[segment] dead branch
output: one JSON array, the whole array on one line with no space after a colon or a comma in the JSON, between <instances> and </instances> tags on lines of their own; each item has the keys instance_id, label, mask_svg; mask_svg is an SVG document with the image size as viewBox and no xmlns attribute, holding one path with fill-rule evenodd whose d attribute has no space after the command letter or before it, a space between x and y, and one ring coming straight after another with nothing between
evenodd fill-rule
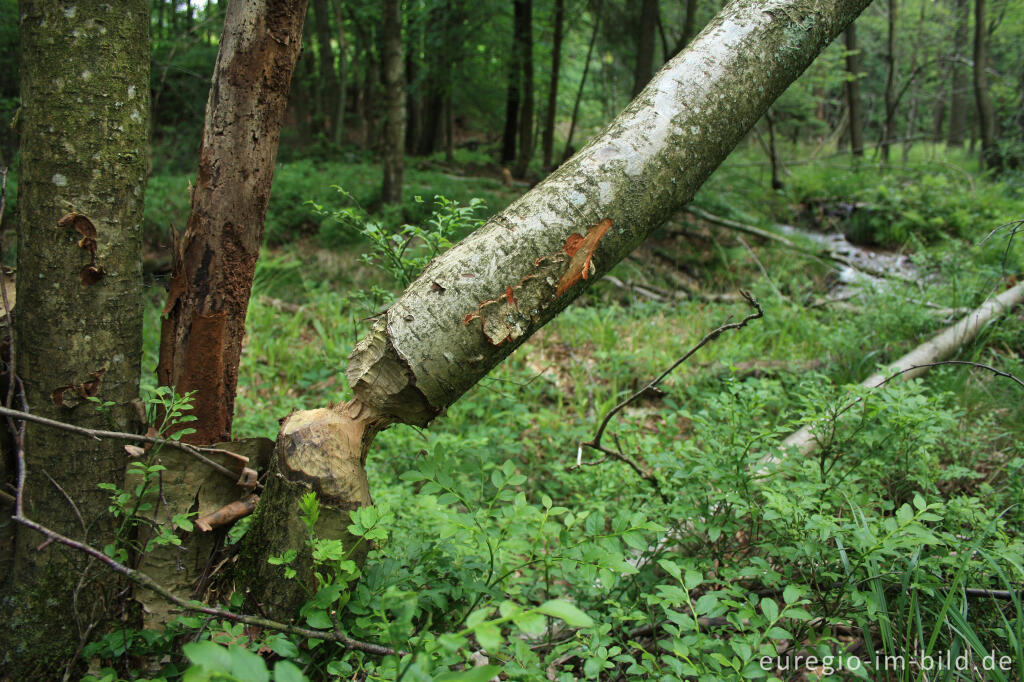
<instances>
[{"instance_id":1,"label":"dead branch","mask_svg":"<svg viewBox=\"0 0 1024 682\"><path fill-rule=\"evenodd\" d=\"M998 315L1008 311L1024 300L1024 282L1021 282L977 308L954 325L948 327L931 339L892 363L888 372L874 374L862 382L861 386L874 389L899 376L909 379L923 374L928 368L942 364L966 364L984 368L1020 382L1017 378L984 365L962 361L943 361L960 347L974 339L985 325ZM814 434L814 424L808 424L786 438L783 442L783 450L793 450L805 455L815 451L820 445ZM776 455L770 455L761 460L761 466L779 462L781 458ZM842 409L841 413L846 411L860 400L856 400Z\"/></svg>"},{"instance_id":2,"label":"dead branch","mask_svg":"<svg viewBox=\"0 0 1024 682\"><path fill-rule=\"evenodd\" d=\"M226 505L217 510L196 519L194 524L204 531L208 532L218 527L229 524L254 512L259 501L259 495L250 495L241 500L237 500Z\"/></svg>"},{"instance_id":3,"label":"dead branch","mask_svg":"<svg viewBox=\"0 0 1024 682\"><path fill-rule=\"evenodd\" d=\"M644 471L623 453L616 438L617 451L609 449L601 445L601 439L611 419L646 392L654 388L666 378L669 374L695 354L699 350L728 330L744 328L751 320L763 317L763 311L757 300L748 292L740 289L740 293L754 311L735 324L727 321L707 334L694 346L659 375L607 412L602 419L594 437L588 441L580 441L577 452L577 462L573 469L585 465L582 461L582 452L584 447L596 450L611 458L624 462L636 471L640 477L647 481L658 490L662 497L666 499L666 493L660 489L660 485L654 475Z\"/></svg>"},{"instance_id":4,"label":"dead branch","mask_svg":"<svg viewBox=\"0 0 1024 682\"><path fill-rule=\"evenodd\" d=\"M202 454L204 452L215 453L225 453L229 451L218 448L191 445L174 440L131 433L91 429L38 416L25 411L16 410L0 406L0 414L14 420L28 421L92 438L97 441L108 438L133 442L149 443L164 446L168 446L186 452L223 475L235 480L239 479L239 472L234 472ZM248 458L234 453L230 453L233 458L248 462ZM261 484L256 487L262 489Z\"/></svg>"}]
</instances>

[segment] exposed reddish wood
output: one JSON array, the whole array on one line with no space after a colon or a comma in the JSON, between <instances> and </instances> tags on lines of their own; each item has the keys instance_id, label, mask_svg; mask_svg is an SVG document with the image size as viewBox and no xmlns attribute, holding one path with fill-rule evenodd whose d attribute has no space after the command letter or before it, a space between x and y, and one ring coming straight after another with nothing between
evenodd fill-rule
<instances>
[{"instance_id":1,"label":"exposed reddish wood","mask_svg":"<svg viewBox=\"0 0 1024 682\"><path fill-rule=\"evenodd\" d=\"M194 433L185 439L193 443L212 443L229 439L246 311L269 198L280 130L283 120L291 76L301 44L301 32L307 0L261 0L229 4L208 104L187 230L175 246L174 264L161 335L158 377L162 384L173 386L178 393L196 389Z\"/></svg>"},{"instance_id":2,"label":"exposed reddish wood","mask_svg":"<svg viewBox=\"0 0 1024 682\"><path fill-rule=\"evenodd\" d=\"M209 532L215 528L222 526L249 515L254 512L259 501L259 496L253 494L224 506L217 510L196 519L195 525L203 531Z\"/></svg>"}]
</instances>

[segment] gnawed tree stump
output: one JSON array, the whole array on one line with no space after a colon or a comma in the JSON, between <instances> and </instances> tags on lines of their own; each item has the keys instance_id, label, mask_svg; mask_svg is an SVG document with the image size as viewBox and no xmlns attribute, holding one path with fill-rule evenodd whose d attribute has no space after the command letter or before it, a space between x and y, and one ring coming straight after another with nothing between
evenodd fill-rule
<instances>
[{"instance_id":1,"label":"gnawed tree stump","mask_svg":"<svg viewBox=\"0 0 1024 682\"><path fill-rule=\"evenodd\" d=\"M353 401L339 406L296 412L286 418L281 428L261 502L245 537L234 588L246 590L249 604L271 618L288 621L296 617L300 606L317 589L308 531L299 513L301 496L314 491L319 502L319 515L314 529L315 537L325 540L341 540L347 549L356 547L351 558L361 565L369 548L347 530L351 522L349 512L372 503L364 467L367 449L374 436L391 422L378 412ZM285 556L291 550L297 554L288 565L268 563L269 558ZM286 566L296 570L295 578L285 578Z\"/></svg>"}]
</instances>

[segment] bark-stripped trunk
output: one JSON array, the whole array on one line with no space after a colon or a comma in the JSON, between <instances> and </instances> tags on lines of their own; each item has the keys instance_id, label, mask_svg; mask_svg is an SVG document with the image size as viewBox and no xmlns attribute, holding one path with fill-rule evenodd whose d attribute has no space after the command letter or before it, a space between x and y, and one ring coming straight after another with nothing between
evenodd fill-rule
<instances>
[{"instance_id":1,"label":"bark-stripped trunk","mask_svg":"<svg viewBox=\"0 0 1024 682\"><path fill-rule=\"evenodd\" d=\"M976 0L975 11L974 60L973 74L981 147L981 163L984 170L1000 170L1002 163L995 136L995 117L987 81L988 41L988 27L986 19L986 0Z\"/></svg>"},{"instance_id":2,"label":"bark-stripped trunk","mask_svg":"<svg viewBox=\"0 0 1024 682\"><path fill-rule=\"evenodd\" d=\"M518 61L521 68L520 80L521 104L519 119L519 149L514 172L515 177L524 177L533 153L534 93L533 45L532 38L532 0L516 0L516 49L519 54Z\"/></svg>"},{"instance_id":3,"label":"bark-stripped trunk","mask_svg":"<svg viewBox=\"0 0 1024 682\"><path fill-rule=\"evenodd\" d=\"M551 70L548 93L548 104L542 143L544 168L549 171L552 167L553 155L553 142L557 108L557 101L563 32L564 18L564 0L555 0L553 25L554 24Z\"/></svg>"},{"instance_id":4,"label":"bark-stripped trunk","mask_svg":"<svg viewBox=\"0 0 1024 682\"><path fill-rule=\"evenodd\" d=\"M954 46L951 69L950 115L947 144L952 147L962 147L967 134L968 78L965 66L969 24L969 0L955 0L954 11L956 26L954 34Z\"/></svg>"},{"instance_id":5,"label":"bark-stripped trunk","mask_svg":"<svg viewBox=\"0 0 1024 682\"><path fill-rule=\"evenodd\" d=\"M278 471L304 470L285 477L310 482L309 473L333 460L339 467L325 479L334 491L349 491L333 500L331 514L343 515L347 506L363 504L363 471L352 471L352 464L363 460L375 432L392 422L426 425L609 269L687 201L774 101L814 58L866 5L869 0L840 0L811 6L801 0L764 1L730 3L685 50L661 70L637 99L579 154L465 240L433 261L354 349L346 372L355 398L341 407L292 414L283 425L276 455ZM252 599L281 606L275 589L281 566L249 583ZM256 566L265 553L281 554L293 540L268 548L271 535L245 543L254 558L243 563ZM287 523L287 510L270 508L258 512L253 527L273 528ZM315 459L303 454L311 450L324 453Z\"/></svg>"},{"instance_id":6,"label":"bark-stripped trunk","mask_svg":"<svg viewBox=\"0 0 1024 682\"><path fill-rule=\"evenodd\" d=\"M650 79L653 69L655 31L658 17L658 0L643 0L640 8L639 27L637 37L637 56L635 66L632 96L636 97L643 89Z\"/></svg>"},{"instance_id":7,"label":"bark-stripped trunk","mask_svg":"<svg viewBox=\"0 0 1024 682\"><path fill-rule=\"evenodd\" d=\"M387 115L384 138L382 203L401 203L402 195L403 155L405 132L405 97L401 33L400 0L385 0L382 4L382 22L383 54L387 108Z\"/></svg>"},{"instance_id":8,"label":"bark-stripped trunk","mask_svg":"<svg viewBox=\"0 0 1024 682\"><path fill-rule=\"evenodd\" d=\"M848 111L850 145L851 153L855 156L863 156L863 124L859 81L860 65L860 55L858 49L856 35L856 23L850 23L845 32L845 40L847 52L846 65L850 80L846 82L846 96Z\"/></svg>"},{"instance_id":9,"label":"bark-stripped trunk","mask_svg":"<svg viewBox=\"0 0 1024 682\"><path fill-rule=\"evenodd\" d=\"M21 151L18 238L18 305L15 317L17 371L25 385L28 403L36 415L93 428L135 431L141 428L138 406L142 336L141 229L148 147L150 96L149 3L138 0L117 3L83 0L70 4L36 0L21 0ZM78 646L92 633L101 635L111 618L122 616L118 577L82 554L43 545L43 536L18 526L13 571L0 602L0 678L16 680L58 680ZM62 533L100 547L114 541L115 521L108 513L109 496L97 483L123 484L125 459L121 443L68 437L66 433L28 424L25 445L27 473L23 515ZM115 403L108 414L98 412L88 396Z\"/></svg>"},{"instance_id":10,"label":"bark-stripped trunk","mask_svg":"<svg viewBox=\"0 0 1024 682\"><path fill-rule=\"evenodd\" d=\"M256 2L233 2L229 5L208 103L197 178L192 191L191 211L185 234L175 246L174 267L162 326L158 378L162 384L173 386L178 393L196 390L194 408L196 433L186 438L195 443L213 443L229 439L247 306L271 188L279 136L292 72L299 51L306 0L263 0Z\"/></svg>"}]
</instances>

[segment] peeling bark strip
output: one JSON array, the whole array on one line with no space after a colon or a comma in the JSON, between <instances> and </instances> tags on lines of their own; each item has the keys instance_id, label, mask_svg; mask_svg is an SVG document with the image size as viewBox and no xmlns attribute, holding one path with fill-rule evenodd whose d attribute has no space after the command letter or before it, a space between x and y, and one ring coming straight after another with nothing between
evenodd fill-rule
<instances>
[{"instance_id":1,"label":"peeling bark strip","mask_svg":"<svg viewBox=\"0 0 1024 682\"><path fill-rule=\"evenodd\" d=\"M173 386L180 393L198 388L194 404L196 433L185 439L195 443L211 443L229 439L245 319L255 265L262 238L278 143L292 71L301 45L301 32L307 0L257 0L229 3L208 102L198 171L187 229L175 249L174 266L162 329L158 377L162 384ZM220 320L216 335L206 333L215 320Z\"/></svg>"},{"instance_id":2,"label":"peeling bark strip","mask_svg":"<svg viewBox=\"0 0 1024 682\"><path fill-rule=\"evenodd\" d=\"M581 281L598 279L687 201L774 101L809 64L866 6L869 0L770 0L763 2L739 0L728 5L683 52L666 64L635 101L579 154L479 230L433 262L354 349L346 372L357 399L403 423L427 424L582 291ZM554 261L556 256L569 259L572 267Z\"/></svg>"}]
</instances>

